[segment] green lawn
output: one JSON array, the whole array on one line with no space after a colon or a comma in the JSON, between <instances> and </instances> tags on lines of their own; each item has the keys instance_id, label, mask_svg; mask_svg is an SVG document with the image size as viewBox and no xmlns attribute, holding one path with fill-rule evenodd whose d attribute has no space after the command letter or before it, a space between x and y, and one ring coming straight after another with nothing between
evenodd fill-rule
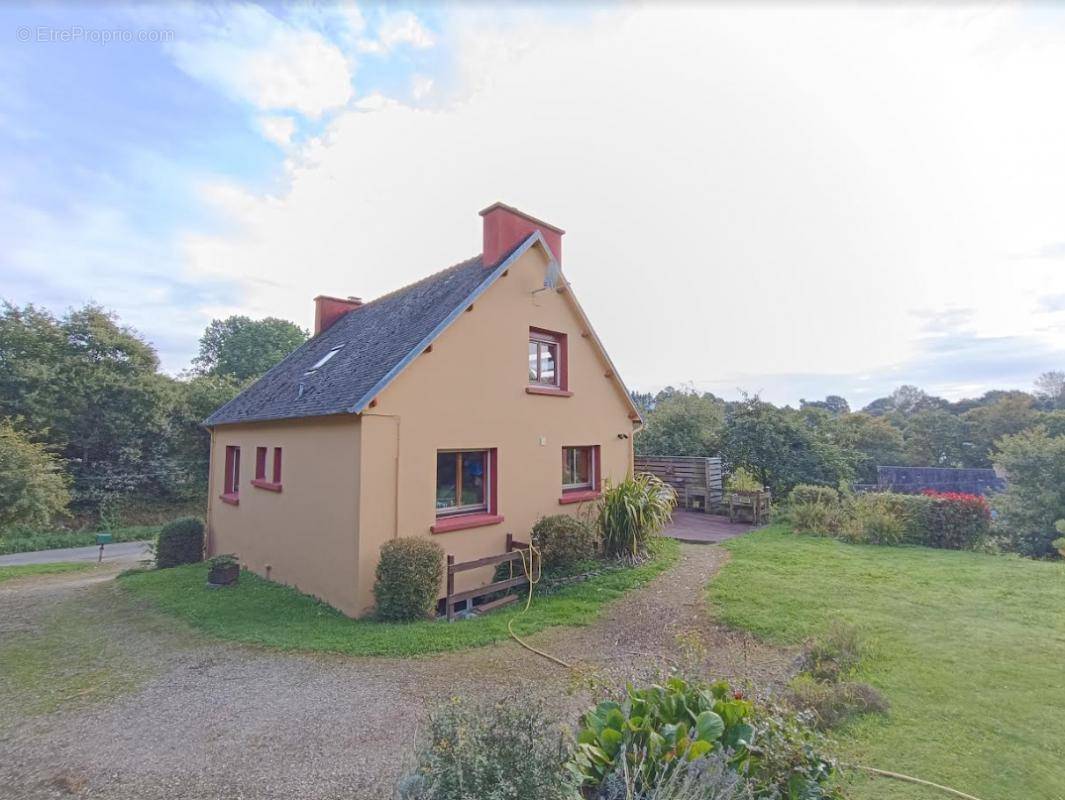
<instances>
[{"instance_id":1,"label":"green lawn","mask_svg":"<svg viewBox=\"0 0 1065 800\"><path fill-rule=\"evenodd\" d=\"M0 583L17 578L38 575L72 572L85 570L96 566L94 562L64 562L62 563L54 563L6 566L0 566Z\"/></svg>"},{"instance_id":2,"label":"green lawn","mask_svg":"<svg viewBox=\"0 0 1065 800\"><path fill-rule=\"evenodd\" d=\"M488 644L508 638L507 622L525 607L522 602L478 618L451 623L432 621L399 624L349 619L330 607L292 589L242 571L238 588L214 590L205 588L207 566L198 564L162 570L129 573L121 578L120 585L133 595L209 634L224 639L291 650L336 652L354 655L415 656ZM656 547L657 558L639 567L615 570L534 598L531 609L513 625L518 635L527 635L554 625L584 625L594 620L603 605L647 581L676 562L680 548L674 540L662 539Z\"/></svg>"},{"instance_id":3,"label":"green lawn","mask_svg":"<svg viewBox=\"0 0 1065 800\"><path fill-rule=\"evenodd\" d=\"M31 532L7 532L0 536L0 555L15 553L96 545L96 531L33 531ZM155 538L161 529L162 525L138 525L134 526L117 527L110 530L114 543L146 540Z\"/></svg>"},{"instance_id":4,"label":"green lawn","mask_svg":"<svg viewBox=\"0 0 1065 800\"><path fill-rule=\"evenodd\" d=\"M709 585L713 612L726 622L778 642L795 643L822 631L836 617L860 626L870 648L857 676L883 690L893 706L888 716L863 717L833 732L843 760L911 775L953 787L987 800L1065 800L1065 564L965 552L850 545L831 539L796 536L777 526L727 543L733 559ZM944 798L936 791L888 780L854 778L850 795L861 800Z\"/></svg>"}]
</instances>

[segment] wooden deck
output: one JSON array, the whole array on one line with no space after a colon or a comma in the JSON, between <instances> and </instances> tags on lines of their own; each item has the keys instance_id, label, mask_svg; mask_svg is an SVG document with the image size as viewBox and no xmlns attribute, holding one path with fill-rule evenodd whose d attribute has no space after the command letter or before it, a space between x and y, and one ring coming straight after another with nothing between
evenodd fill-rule
<instances>
[{"instance_id":1,"label":"wooden deck","mask_svg":"<svg viewBox=\"0 0 1065 800\"><path fill-rule=\"evenodd\" d=\"M701 513L700 512L674 511L672 523L663 531L663 535L686 542L697 543L716 543L739 536L755 528L755 525L744 522L730 523L728 517Z\"/></svg>"}]
</instances>

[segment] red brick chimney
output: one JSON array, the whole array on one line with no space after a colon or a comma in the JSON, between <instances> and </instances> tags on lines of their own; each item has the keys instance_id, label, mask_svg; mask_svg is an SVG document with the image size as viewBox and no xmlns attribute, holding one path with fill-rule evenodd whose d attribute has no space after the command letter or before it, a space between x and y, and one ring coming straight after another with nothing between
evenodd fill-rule
<instances>
[{"instance_id":1,"label":"red brick chimney","mask_svg":"<svg viewBox=\"0 0 1065 800\"><path fill-rule=\"evenodd\" d=\"M495 267L519 244L535 231L539 230L557 262L561 265L561 238L565 231L535 218L502 203L498 202L479 212L483 219L483 262L485 267Z\"/></svg>"},{"instance_id":2,"label":"red brick chimney","mask_svg":"<svg viewBox=\"0 0 1065 800\"><path fill-rule=\"evenodd\" d=\"M362 299L357 297L349 297L345 299L322 295L314 297L315 307L315 318L314 335L317 335L331 326L344 314L363 305Z\"/></svg>"}]
</instances>

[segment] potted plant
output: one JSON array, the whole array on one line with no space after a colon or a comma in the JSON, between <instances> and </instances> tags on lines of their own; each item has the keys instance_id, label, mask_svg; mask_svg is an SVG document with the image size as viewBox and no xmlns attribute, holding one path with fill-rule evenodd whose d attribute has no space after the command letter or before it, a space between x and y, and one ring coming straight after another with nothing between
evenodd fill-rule
<instances>
[{"instance_id":1,"label":"potted plant","mask_svg":"<svg viewBox=\"0 0 1065 800\"><path fill-rule=\"evenodd\" d=\"M726 482L726 488L729 511L730 522L735 522L739 513L750 513L752 522L760 522L767 517L771 498L770 494L752 472L744 467L739 467L731 473Z\"/></svg>"},{"instance_id":2,"label":"potted plant","mask_svg":"<svg viewBox=\"0 0 1065 800\"><path fill-rule=\"evenodd\" d=\"M235 585L238 581L240 568L238 558L232 554L223 554L210 559L207 585L212 588Z\"/></svg>"}]
</instances>

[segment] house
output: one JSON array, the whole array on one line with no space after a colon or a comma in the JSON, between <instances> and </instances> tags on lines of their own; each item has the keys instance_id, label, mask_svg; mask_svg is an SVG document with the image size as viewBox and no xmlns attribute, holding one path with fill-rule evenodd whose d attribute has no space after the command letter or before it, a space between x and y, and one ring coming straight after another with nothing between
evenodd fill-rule
<instances>
[{"instance_id":1,"label":"house","mask_svg":"<svg viewBox=\"0 0 1065 800\"><path fill-rule=\"evenodd\" d=\"M500 203L483 210L482 253L368 303L355 298L316 297L314 336L204 422L211 432L207 554L235 553L247 569L316 596L354 617L372 611L374 577L381 544L394 537L429 536L459 562L504 553L507 532L524 541L539 517L574 512L597 497L605 480L621 481L633 471L632 435L641 423L639 413L560 269L562 230ZM462 572L459 591L491 582L492 568Z\"/></svg>"}]
</instances>

